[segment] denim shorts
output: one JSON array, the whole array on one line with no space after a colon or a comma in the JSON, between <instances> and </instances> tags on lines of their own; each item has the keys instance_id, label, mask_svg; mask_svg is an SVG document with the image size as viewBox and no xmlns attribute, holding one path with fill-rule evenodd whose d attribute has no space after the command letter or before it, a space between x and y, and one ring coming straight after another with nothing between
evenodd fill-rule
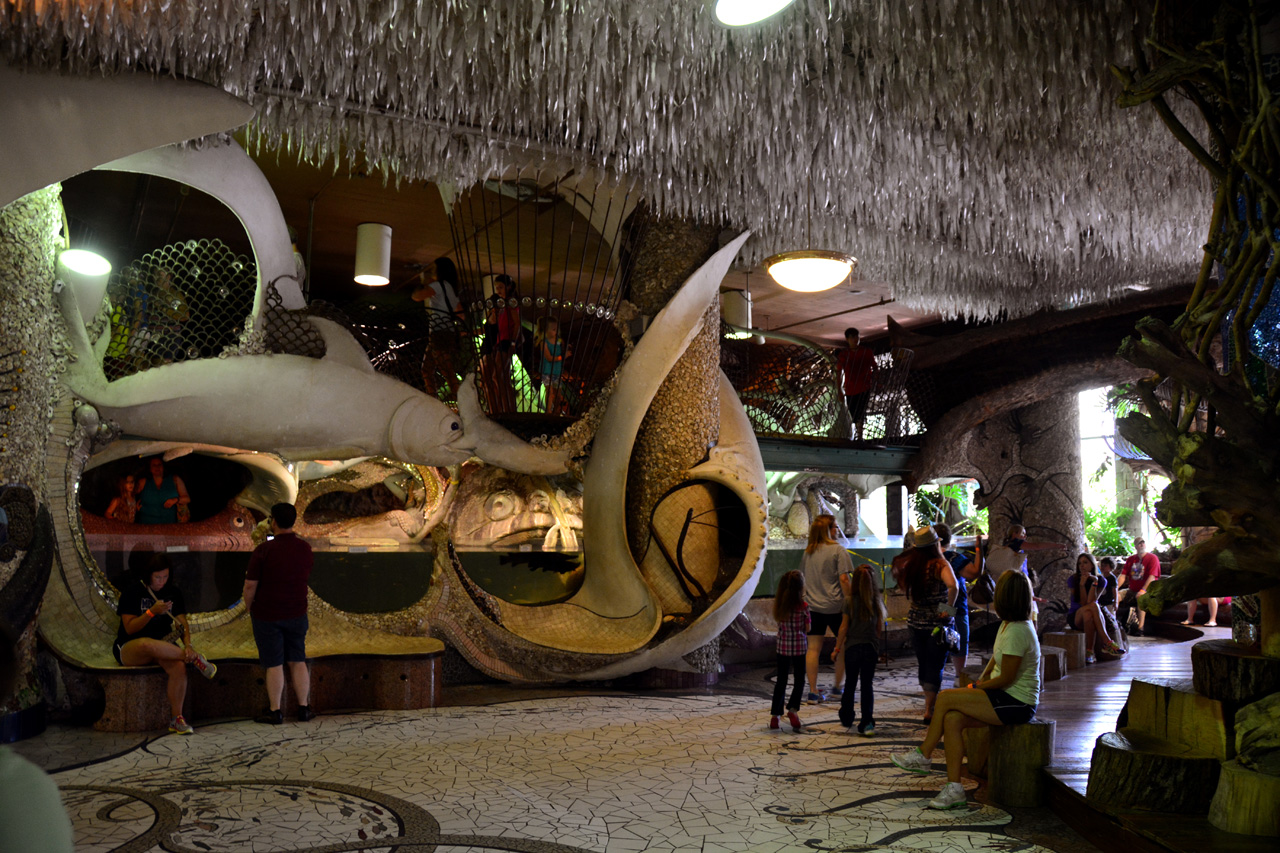
<instances>
[{"instance_id":1,"label":"denim shorts","mask_svg":"<svg viewBox=\"0 0 1280 853\"><path fill-rule=\"evenodd\" d=\"M286 662L301 662L306 660L305 639L309 625L307 615L296 618L272 621L252 619L253 634L259 653L261 666L268 668L282 665Z\"/></svg>"}]
</instances>

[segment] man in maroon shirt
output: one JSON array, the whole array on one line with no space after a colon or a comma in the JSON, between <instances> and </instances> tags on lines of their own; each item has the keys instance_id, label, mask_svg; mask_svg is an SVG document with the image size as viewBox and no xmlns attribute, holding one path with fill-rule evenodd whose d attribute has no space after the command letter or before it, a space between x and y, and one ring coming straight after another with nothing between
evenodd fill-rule
<instances>
[{"instance_id":1,"label":"man in maroon shirt","mask_svg":"<svg viewBox=\"0 0 1280 853\"><path fill-rule=\"evenodd\" d=\"M1136 606L1138 597L1145 594L1150 583L1160 577L1161 568L1159 558L1146 550L1145 540L1139 537L1135 542L1135 554L1128 558L1121 569L1118 589L1123 591L1119 604L1119 618L1122 625L1127 623L1128 613L1131 609L1137 608L1137 618L1138 622L1137 635L1142 637L1145 627L1145 612Z\"/></svg>"},{"instance_id":2,"label":"man in maroon shirt","mask_svg":"<svg viewBox=\"0 0 1280 853\"><path fill-rule=\"evenodd\" d=\"M837 365L841 372L843 391L854 427L854 438L861 440L872 384L872 373L874 366L874 352L868 347L860 346L860 332L852 327L844 331L847 347L837 355Z\"/></svg>"},{"instance_id":3,"label":"man in maroon shirt","mask_svg":"<svg viewBox=\"0 0 1280 853\"><path fill-rule=\"evenodd\" d=\"M284 664L288 663L290 675L298 705L298 721L305 722L314 716L309 704L309 672L306 661L305 640L308 627L307 609L308 581L313 565L312 548L292 532L298 514L292 504L279 503L271 508L271 527L274 537L256 548L250 559L243 594L245 605L250 614L261 664L266 670L266 686L270 712L255 718L256 722L279 725L283 722L282 703L284 687Z\"/></svg>"}]
</instances>

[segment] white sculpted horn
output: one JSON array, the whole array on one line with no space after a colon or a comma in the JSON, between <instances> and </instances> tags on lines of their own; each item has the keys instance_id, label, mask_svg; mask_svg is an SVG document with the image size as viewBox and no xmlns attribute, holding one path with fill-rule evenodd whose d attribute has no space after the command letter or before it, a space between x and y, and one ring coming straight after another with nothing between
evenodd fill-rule
<instances>
[{"instance_id":1,"label":"white sculpted horn","mask_svg":"<svg viewBox=\"0 0 1280 853\"><path fill-rule=\"evenodd\" d=\"M625 496L627 472L639 428L660 385L701 329L703 318L737 252L749 235L748 231L723 248L693 274L657 316L623 367L595 438L591 460L586 467L584 488L585 578L580 591L565 603L534 608L501 603L503 625L523 639L556 649L587 653L619 654L638 650L655 635L663 615L631 554L626 535ZM572 631L563 630L566 623L574 625Z\"/></svg>"}]
</instances>

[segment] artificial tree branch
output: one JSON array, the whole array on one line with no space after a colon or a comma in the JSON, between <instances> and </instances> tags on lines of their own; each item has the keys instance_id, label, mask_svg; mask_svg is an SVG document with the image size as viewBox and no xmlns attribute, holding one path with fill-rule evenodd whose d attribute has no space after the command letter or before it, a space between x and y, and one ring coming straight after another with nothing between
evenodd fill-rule
<instances>
[{"instance_id":1,"label":"artificial tree branch","mask_svg":"<svg viewBox=\"0 0 1280 853\"><path fill-rule=\"evenodd\" d=\"M1250 405L1239 398L1240 390L1231 380L1195 359L1176 334L1163 323L1153 318L1145 318L1136 326L1141 338L1127 337L1121 346L1120 355L1135 365L1153 370L1160 375L1173 379L1200 396L1216 408L1222 420L1230 424L1233 431L1238 430L1238 441L1252 449L1266 449L1274 444L1274 435Z\"/></svg>"}]
</instances>

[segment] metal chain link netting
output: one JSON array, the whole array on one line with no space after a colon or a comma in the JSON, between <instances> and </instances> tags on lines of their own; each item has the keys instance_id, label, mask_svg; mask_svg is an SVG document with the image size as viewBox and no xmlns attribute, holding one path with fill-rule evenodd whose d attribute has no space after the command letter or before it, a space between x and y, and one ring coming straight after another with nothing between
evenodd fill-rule
<instances>
[{"instance_id":1,"label":"metal chain link netting","mask_svg":"<svg viewBox=\"0 0 1280 853\"><path fill-rule=\"evenodd\" d=\"M107 287L110 300L110 335L103 366L108 379L118 379L158 365L216 356L239 346L241 333L252 311L257 282L255 261L228 248L220 239L186 240L156 249L112 274Z\"/></svg>"},{"instance_id":2,"label":"metal chain link netting","mask_svg":"<svg viewBox=\"0 0 1280 853\"><path fill-rule=\"evenodd\" d=\"M846 419L842 430L842 411L845 405L838 373L831 358L815 344L808 345L791 340L766 339L764 343L730 337L731 327L722 323L721 367L737 391L757 435L775 437L812 437L848 439ZM901 441L924 432L923 422L905 393L913 354L908 348L877 355L872 375L872 388L862 431L864 441Z\"/></svg>"}]
</instances>

